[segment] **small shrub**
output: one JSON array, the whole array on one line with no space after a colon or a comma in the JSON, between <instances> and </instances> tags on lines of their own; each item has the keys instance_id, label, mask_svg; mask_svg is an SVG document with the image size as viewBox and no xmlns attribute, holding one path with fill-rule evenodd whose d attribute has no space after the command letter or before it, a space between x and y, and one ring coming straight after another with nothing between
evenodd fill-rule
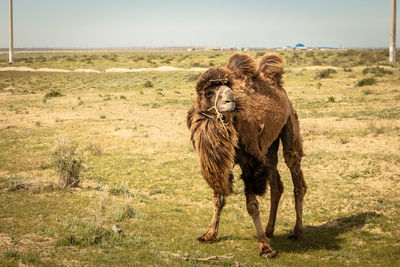
<instances>
[{"instance_id":1,"label":"small shrub","mask_svg":"<svg viewBox=\"0 0 400 267\"><path fill-rule=\"evenodd\" d=\"M101 114L100 117L101 119L105 119L106 117L106 115L105 114Z\"/></svg>"},{"instance_id":2,"label":"small shrub","mask_svg":"<svg viewBox=\"0 0 400 267\"><path fill-rule=\"evenodd\" d=\"M64 95L60 92L60 91L52 89L50 92L46 93L47 94L43 97L47 99L48 98L60 97Z\"/></svg>"},{"instance_id":3,"label":"small shrub","mask_svg":"<svg viewBox=\"0 0 400 267\"><path fill-rule=\"evenodd\" d=\"M85 150L90 152L92 154L97 156L102 154L103 153L103 149L101 144L99 143L90 143L92 142L88 143L88 145L87 145Z\"/></svg>"},{"instance_id":4,"label":"small shrub","mask_svg":"<svg viewBox=\"0 0 400 267\"><path fill-rule=\"evenodd\" d=\"M82 167L82 160L76 151L77 146L72 144L67 143L66 138L60 138L57 142L54 149L51 160L53 166L61 179L61 183L63 187L77 187L81 181L79 177Z\"/></svg>"},{"instance_id":5,"label":"small shrub","mask_svg":"<svg viewBox=\"0 0 400 267\"><path fill-rule=\"evenodd\" d=\"M81 247L87 247L99 245L105 245L110 242L113 238L115 234L111 230L95 224L89 223L79 223L74 224L65 226L66 229L63 231L66 233L61 234L56 241L56 245L61 246L69 246L71 245Z\"/></svg>"},{"instance_id":6,"label":"small shrub","mask_svg":"<svg viewBox=\"0 0 400 267\"><path fill-rule=\"evenodd\" d=\"M144 87L150 88L154 86L153 85L151 81L147 81L144 83Z\"/></svg>"},{"instance_id":7,"label":"small shrub","mask_svg":"<svg viewBox=\"0 0 400 267\"><path fill-rule=\"evenodd\" d=\"M41 125L40 121L36 121L35 123L36 127L40 127Z\"/></svg>"},{"instance_id":8,"label":"small shrub","mask_svg":"<svg viewBox=\"0 0 400 267\"><path fill-rule=\"evenodd\" d=\"M328 98L328 102L334 103L336 101L334 96L329 96Z\"/></svg>"},{"instance_id":9,"label":"small shrub","mask_svg":"<svg viewBox=\"0 0 400 267\"><path fill-rule=\"evenodd\" d=\"M331 78L331 74L337 73L338 72L334 69L330 68L323 70L317 72L315 78L316 79Z\"/></svg>"},{"instance_id":10,"label":"small shrub","mask_svg":"<svg viewBox=\"0 0 400 267\"><path fill-rule=\"evenodd\" d=\"M352 68L348 68L347 67L343 68L343 71L346 72L352 72L353 69Z\"/></svg>"},{"instance_id":11,"label":"small shrub","mask_svg":"<svg viewBox=\"0 0 400 267\"><path fill-rule=\"evenodd\" d=\"M373 78L365 78L361 80L357 83L358 88L359 87L361 87L375 84L376 82L377 81Z\"/></svg>"},{"instance_id":12,"label":"small shrub","mask_svg":"<svg viewBox=\"0 0 400 267\"><path fill-rule=\"evenodd\" d=\"M120 95L120 99L123 100L127 100L127 97L123 95Z\"/></svg>"},{"instance_id":13,"label":"small shrub","mask_svg":"<svg viewBox=\"0 0 400 267\"><path fill-rule=\"evenodd\" d=\"M115 212L113 217L116 222L120 222L126 219L129 219L135 217L136 212L130 205L126 204L126 205L117 208Z\"/></svg>"},{"instance_id":14,"label":"small shrub","mask_svg":"<svg viewBox=\"0 0 400 267\"><path fill-rule=\"evenodd\" d=\"M83 105L84 103L81 99L78 103L79 106Z\"/></svg>"},{"instance_id":15,"label":"small shrub","mask_svg":"<svg viewBox=\"0 0 400 267\"><path fill-rule=\"evenodd\" d=\"M319 82L318 81L316 85L317 89L320 89L322 85L323 84Z\"/></svg>"},{"instance_id":16,"label":"small shrub","mask_svg":"<svg viewBox=\"0 0 400 267\"><path fill-rule=\"evenodd\" d=\"M393 74L393 72L384 68L377 66L375 67L370 67L364 68L362 72L364 75L370 73L375 75L376 76L383 76L385 74Z\"/></svg>"}]
</instances>

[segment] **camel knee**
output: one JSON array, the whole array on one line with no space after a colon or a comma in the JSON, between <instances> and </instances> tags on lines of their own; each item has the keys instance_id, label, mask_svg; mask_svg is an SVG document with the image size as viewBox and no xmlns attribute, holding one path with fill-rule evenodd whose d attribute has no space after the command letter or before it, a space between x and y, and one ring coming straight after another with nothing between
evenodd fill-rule
<instances>
[{"instance_id":1,"label":"camel knee","mask_svg":"<svg viewBox=\"0 0 400 267\"><path fill-rule=\"evenodd\" d=\"M290 170L298 170L300 169L301 157L296 151L284 151L283 154L285 161L286 164Z\"/></svg>"},{"instance_id":2,"label":"camel knee","mask_svg":"<svg viewBox=\"0 0 400 267\"><path fill-rule=\"evenodd\" d=\"M254 195L252 196L246 196L246 205L247 211L251 217L258 217L259 215L259 204L255 196Z\"/></svg>"},{"instance_id":3,"label":"camel knee","mask_svg":"<svg viewBox=\"0 0 400 267\"><path fill-rule=\"evenodd\" d=\"M214 196L213 200L215 208L221 210L225 205L225 197L222 195L221 195L218 194Z\"/></svg>"},{"instance_id":4,"label":"camel knee","mask_svg":"<svg viewBox=\"0 0 400 267\"><path fill-rule=\"evenodd\" d=\"M300 184L299 186L295 186L294 191L295 198L298 198L303 199L304 196L307 190L307 187L305 183Z\"/></svg>"}]
</instances>

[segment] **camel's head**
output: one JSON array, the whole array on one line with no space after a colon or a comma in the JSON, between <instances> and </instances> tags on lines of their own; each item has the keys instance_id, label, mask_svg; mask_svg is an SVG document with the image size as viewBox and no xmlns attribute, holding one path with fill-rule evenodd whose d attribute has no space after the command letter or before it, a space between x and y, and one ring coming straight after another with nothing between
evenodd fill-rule
<instances>
[{"instance_id":1,"label":"camel's head","mask_svg":"<svg viewBox=\"0 0 400 267\"><path fill-rule=\"evenodd\" d=\"M196 87L197 95L197 101L198 107L200 112L209 113L227 113L231 112L235 109L236 103L236 99L233 91L231 88L231 83L229 77L229 72L222 68L213 68L204 73L199 80Z\"/></svg>"}]
</instances>

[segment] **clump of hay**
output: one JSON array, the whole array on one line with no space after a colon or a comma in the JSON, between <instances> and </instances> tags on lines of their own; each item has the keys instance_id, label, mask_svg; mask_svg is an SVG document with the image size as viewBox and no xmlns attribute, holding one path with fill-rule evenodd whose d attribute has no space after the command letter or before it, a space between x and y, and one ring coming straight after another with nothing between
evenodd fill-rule
<instances>
[{"instance_id":1,"label":"clump of hay","mask_svg":"<svg viewBox=\"0 0 400 267\"><path fill-rule=\"evenodd\" d=\"M80 156L76 151L77 147L75 144L68 143L66 139L62 137L58 139L54 148L51 159L52 165L56 171L59 175L61 182L62 187L77 187L80 182L80 173L82 169L82 160Z\"/></svg>"}]
</instances>

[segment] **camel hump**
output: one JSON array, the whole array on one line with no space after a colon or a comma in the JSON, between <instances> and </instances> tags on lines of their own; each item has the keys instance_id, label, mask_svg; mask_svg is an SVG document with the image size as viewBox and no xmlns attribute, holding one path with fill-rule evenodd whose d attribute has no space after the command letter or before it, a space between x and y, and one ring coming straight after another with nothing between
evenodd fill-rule
<instances>
[{"instance_id":1,"label":"camel hump","mask_svg":"<svg viewBox=\"0 0 400 267\"><path fill-rule=\"evenodd\" d=\"M267 54L262 57L262 58L259 64L259 67L258 72L261 77L272 80L275 83L279 86L283 86L282 77L284 73L284 61L282 57L277 54Z\"/></svg>"},{"instance_id":2,"label":"camel hump","mask_svg":"<svg viewBox=\"0 0 400 267\"><path fill-rule=\"evenodd\" d=\"M256 74L256 65L254 60L250 55L242 53L234 53L229 59L227 67L229 69L233 72L235 73L239 73L246 76L251 77L255 76Z\"/></svg>"}]
</instances>

